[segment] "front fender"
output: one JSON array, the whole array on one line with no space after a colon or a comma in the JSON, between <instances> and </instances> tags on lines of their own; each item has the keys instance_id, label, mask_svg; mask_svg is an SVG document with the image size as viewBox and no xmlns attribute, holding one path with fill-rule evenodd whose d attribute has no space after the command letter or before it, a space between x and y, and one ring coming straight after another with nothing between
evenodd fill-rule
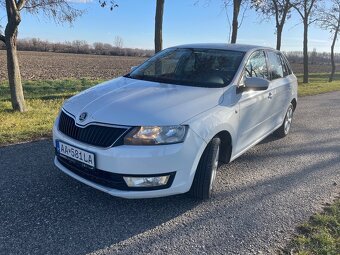
<instances>
[{"instance_id":1,"label":"front fender","mask_svg":"<svg viewBox=\"0 0 340 255\"><path fill-rule=\"evenodd\" d=\"M198 135L208 144L212 138L217 134L222 131L226 131L230 133L232 140L232 144L236 139L236 133L238 122L238 105L230 106L225 106L219 105L215 107L196 116L189 120L184 123L190 126L193 131Z\"/></svg>"}]
</instances>

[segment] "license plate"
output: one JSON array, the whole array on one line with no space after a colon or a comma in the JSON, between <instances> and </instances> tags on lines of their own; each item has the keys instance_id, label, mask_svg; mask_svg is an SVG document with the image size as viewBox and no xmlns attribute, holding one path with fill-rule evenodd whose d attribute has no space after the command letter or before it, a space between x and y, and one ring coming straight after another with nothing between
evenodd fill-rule
<instances>
[{"instance_id":1,"label":"license plate","mask_svg":"<svg viewBox=\"0 0 340 255\"><path fill-rule=\"evenodd\" d=\"M84 164L93 168L95 167L95 157L94 153L89 152L59 141L56 141L56 148L59 155L68 157Z\"/></svg>"}]
</instances>

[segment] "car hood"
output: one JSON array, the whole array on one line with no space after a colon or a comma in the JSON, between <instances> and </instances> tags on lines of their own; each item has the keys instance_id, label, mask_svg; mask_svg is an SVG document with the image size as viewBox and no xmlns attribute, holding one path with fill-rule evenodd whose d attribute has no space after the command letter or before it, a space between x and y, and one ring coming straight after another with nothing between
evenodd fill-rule
<instances>
[{"instance_id":1,"label":"car hood","mask_svg":"<svg viewBox=\"0 0 340 255\"><path fill-rule=\"evenodd\" d=\"M175 125L180 124L196 115L213 107L219 104L222 97L223 88L207 88L186 86L167 84L120 77L88 89L82 92L66 101L63 107L67 112L75 116L78 124L83 125L92 122L96 122L130 126L149 125ZM82 112L87 112L87 118L81 123L78 118Z\"/></svg>"}]
</instances>

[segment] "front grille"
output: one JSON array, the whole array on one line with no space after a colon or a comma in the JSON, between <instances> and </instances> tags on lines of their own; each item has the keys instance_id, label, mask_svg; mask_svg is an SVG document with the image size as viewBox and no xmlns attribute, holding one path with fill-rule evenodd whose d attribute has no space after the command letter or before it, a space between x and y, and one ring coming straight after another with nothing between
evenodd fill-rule
<instances>
[{"instance_id":1,"label":"front grille","mask_svg":"<svg viewBox=\"0 0 340 255\"><path fill-rule=\"evenodd\" d=\"M107 147L121 145L123 141L122 139L118 139L127 131L127 128L109 127L92 124L86 127L82 128L75 125L75 120L71 117L62 111L60 116L59 123L58 127L61 132L70 137L79 141L92 145L102 147Z\"/></svg>"}]
</instances>

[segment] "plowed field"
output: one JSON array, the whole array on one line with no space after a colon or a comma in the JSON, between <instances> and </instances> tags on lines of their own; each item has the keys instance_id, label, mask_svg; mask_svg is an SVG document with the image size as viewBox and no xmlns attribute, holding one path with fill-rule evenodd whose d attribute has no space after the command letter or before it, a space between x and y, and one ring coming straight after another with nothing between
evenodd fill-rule
<instances>
[{"instance_id":1,"label":"plowed field","mask_svg":"<svg viewBox=\"0 0 340 255\"><path fill-rule=\"evenodd\" d=\"M146 59L139 57L129 57L89 55L56 53L40 52L19 52L19 58L23 80L37 80L56 79L73 78L78 79L82 78L97 79L110 79L127 73L131 67L139 64ZM0 80L4 80L7 79L6 59L6 55L5 51L0 51Z\"/></svg>"}]
</instances>

